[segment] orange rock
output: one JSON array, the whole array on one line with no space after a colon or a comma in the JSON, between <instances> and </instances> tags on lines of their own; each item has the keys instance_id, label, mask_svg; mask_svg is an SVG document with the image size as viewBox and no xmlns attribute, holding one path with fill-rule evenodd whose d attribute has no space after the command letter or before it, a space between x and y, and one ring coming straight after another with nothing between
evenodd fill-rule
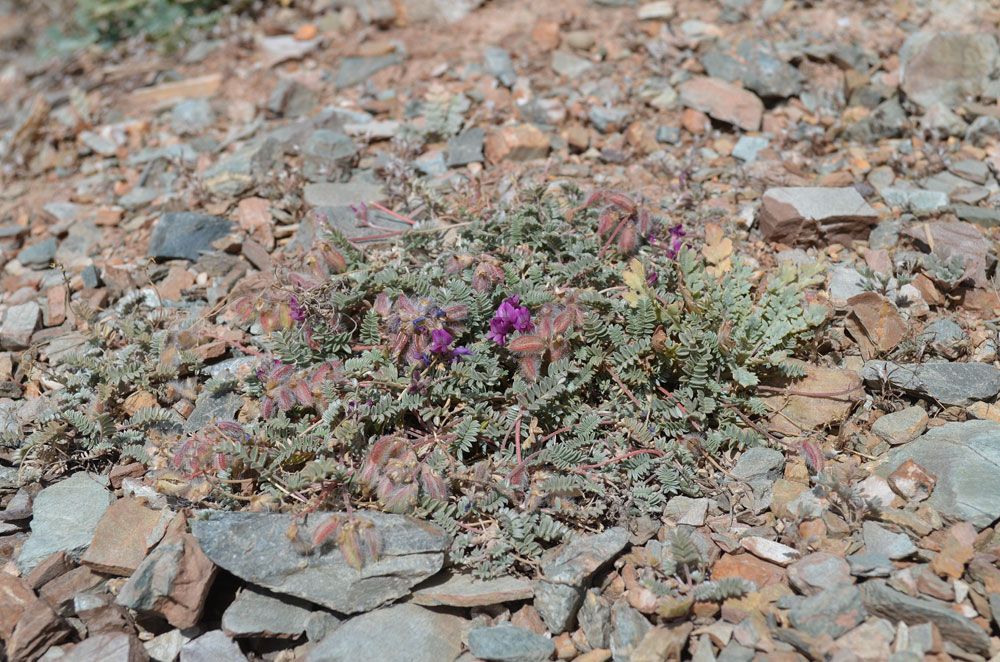
<instances>
[{"instance_id":1,"label":"orange rock","mask_svg":"<svg viewBox=\"0 0 1000 662\"><path fill-rule=\"evenodd\" d=\"M707 115L699 111L692 108L686 108L682 114L682 125L686 130L695 135L701 135L707 132L710 128L710 121Z\"/></svg>"},{"instance_id":2,"label":"orange rock","mask_svg":"<svg viewBox=\"0 0 1000 662\"><path fill-rule=\"evenodd\" d=\"M741 577L747 580L755 582L759 588L784 582L786 578L785 570L780 566L757 558L749 554L734 555L725 553L716 563L712 570L712 580L718 580L728 577Z\"/></svg>"},{"instance_id":3,"label":"orange rock","mask_svg":"<svg viewBox=\"0 0 1000 662\"><path fill-rule=\"evenodd\" d=\"M294 39L301 41L308 41L316 38L319 32L317 26L313 24L304 24L298 28L294 34Z\"/></svg>"},{"instance_id":4,"label":"orange rock","mask_svg":"<svg viewBox=\"0 0 1000 662\"><path fill-rule=\"evenodd\" d=\"M557 21L545 19L539 19L536 23L531 32L532 41L540 48L544 51L550 51L554 49L559 45L560 37L560 26Z\"/></svg>"},{"instance_id":5,"label":"orange rock","mask_svg":"<svg viewBox=\"0 0 1000 662\"><path fill-rule=\"evenodd\" d=\"M753 93L722 80L708 77L697 77L684 82L677 89L682 103L688 107L704 112L715 119L733 124L745 130L752 131L759 130L764 108L763 102Z\"/></svg>"},{"instance_id":6,"label":"orange rock","mask_svg":"<svg viewBox=\"0 0 1000 662\"><path fill-rule=\"evenodd\" d=\"M502 128L488 137L485 142L485 155L488 161L494 164L504 160L521 161L543 158L547 155L550 147L549 138L537 127L531 124L524 124L516 126L507 126Z\"/></svg>"},{"instance_id":7,"label":"orange rock","mask_svg":"<svg viewBox=\"0 0 1000 662\"><path fill-rule=\"evenodd\" d=\"M46 292L47 306L44 317L45 326L50 327L59 326L66 320L67 302L67 288L63 285L55 285Z\"/></svg>"}]
</instances>

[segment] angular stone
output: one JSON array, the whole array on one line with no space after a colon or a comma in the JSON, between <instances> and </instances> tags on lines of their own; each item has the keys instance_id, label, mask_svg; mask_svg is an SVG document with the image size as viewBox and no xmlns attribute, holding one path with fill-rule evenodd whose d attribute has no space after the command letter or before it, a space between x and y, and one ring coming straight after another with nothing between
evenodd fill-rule
<instances>
[{"instance_id":1,"label":"angular stone","mask_svg":"<svg viewBox=\"0 0 1000 662\"><path fill-rule=\"evenodd\" d=\"M202 251L209 250L212 242L225 236L231 231L232 225L228 220L215 216L191 212L167 212L159 219L154 227L147 253L149 257L157 259L184 259L197 261Z\"/></svg>"},{"instance_id":2,"label":"angular stone","mask_svg":"<svg viewBox=\"0 0 1000 662\"><path fill-rule=\"evenodd\" d=\"M748 536L740 540L741 546L755 556L780 566L786 566L799 558L799 552L793 548L769 539L757 536Z\"/></svg>"},{"instance_id":3,"label":"angular stone","mask_svg":"<svg viewBox=\"0 0 1000 662\"><path fill-rule=\"evenodd\" d=\"M992 250L992 245L983 235L982 231L972 224L957 221L938 221L929 223L913 224L903 232L912 238L921 246L926 246L929 252L932 247L936 253L963 257L965 264L965 277L971 278L978 287L986 287L990 284L986 274L986 268L989 254Z\"/></svg>"},{"instance_id":4,"label":"angular stone","mask_svg":"<svg viewBox=\"0 0 1000 662\"><path fill-rule=\"evenodd\" d=\"M81 563L99 572L129 577L145 558L151 548L157 544L165 530L166 519L173 515L168 511L154 511L136 500L125 498L117 501L105 512L95 531L93 540L81 559Z\"/></svg>"},{"instance_id":5,"label":"angular stone","mask_svg":"<svg viewBox=\"0 0 1000 662\"><path fill-rule=\"evenodd\" d=\"M25 610L38 599L31 587L24 580L5 573L0 573L0 640L5 641L11 637L16 626Z\"/></svg>"},{"instance_id":6,"label":"angular stone","mask_svg":"<svg viewBox=\"0 0 1000 662\"><path fill-rule=\"evenodd\" d=\"M889 576L894 567L892 562L888 555L880 552L861 552L863 553L852 554L845 557L853 577L882 577Z\"/></svg>"},{"instance_id":7,"label":"angular stone","mask_svg":"<svg viewBox=\"0 0 1000 662\"><path fill-rule=\"evenodd\" d=\"M894 621L902 621L910 625L916 625L929 622L935 624L944 638L972 652L986 656L990 655L990 639L988 633L974 622L943 604L910 596L890 588L883 580L873 580L864 583L860 590L865 607L872 613Z\"/></svg>"},{"instance_id":8,"label":"angular stone","mask_svg":"<svg viewBox=\"0 0 1000 662\"><path fill-rule=\"evenodd\" d=\"M74 602L77 596L83 593L94 590L106 582L106 577L96 573L85 567L78 567L48 582L39 589L39 594L59 615L68 616L73 613Z\"/></svg>"},{"instance_id":9,"label":"angular stone","mask_svg":"<svg viewBox=\"0 0 1000 662\"><path fill-rule=\"evenodd\" d=\"M531 599L534 594L530 581L513 577L503 577L487 580L479 580L467 574L439 574L413 591L412 603L429 606L478 607Z\"/></svg>"},{"instance_id":10,"label":"angular stone","mask_svg":"<svg viewBox=\"0 0 1000 662\"><path fill-rule=\"evenodd\" d=\"M631 607L623 600L619 600L611 607L611 630L610 645L614 662L629 662L632 654L648 632L652 627L648 620L639 612Z\"/></svg>"},{"instance_id":11,"label":"angular stone","mask_svg":"<svg viewBox=\"0 0 1000 662\"><path fill-rule=\"evenodd\" d=\"M73 630L44 600L37 599L25 606L11 636L7 640L6 652L7 658L13 662L36 660L51 646L67 638Z\"/></svg>"},{"instance_id":12,"label":"angular stone","mask_svg":"<svg viewBox=\"0 0 1000 662\"><path fill-rule=\"evenodd\" d=\"M89 636L81 642L73 646L68 653L59 658L60 662L93 662L97 660L104 662L146 662L150 659L144 648L142 643L134 634L122 632L105 632Z\"/></svg>"},{"instance_id":13,"label":"angular stone","mask_svg":"<svg viewBox=\"0 0 1000 662\"><path fill-rule=\"evenodd\" d=\"M220 630L212 630L188 642L181 648L179 662L247 662L247 658L236 643Z\"/></svg>"},{"instance_id":14,"label":"angular stone","mask_svg":"<svg viewBox=\"0 0 1000 662\"><path fill-rule=\"evenodd\" d=\"M116 603L141 612L150 612L163 617L174 627L185 628L194 626L200 618L217 569L202 551L194 537L179 530L171 530L139 566L119 592Z\"/></svg>"},{"instance_id":15,"label":"angular stone","mask_svg":"<svg viewBox=\"0 0 1000 662\"><path fill-rule=\"evenodd\" d=\"M900 208L905 211L910 211L916 214L927 213L945 209L949 202L947 194L941 191L911 188L886 187L881 189L879 193L887 205Z\"/></svg>"},{"instance_id":16,"label":"angular stone","mask_svg":"<svg viewBox=\"0 0 1000 662\"><path fill-rule=\"evenodd\" d=\"M183 631L176 628L157 636L143 645L151 660L158 662L176 662L179 657L180 651L186 644L202 632L196 628Z\"/></svg>"},{"instance_id":17,"label":"angular stone","mask_svg":"<svg viewBox=\"0 0 1000 662\"><path fill-rule=\"evenodd\" d=\"M835 638L864 622L866 615L861 593L855 585L841 584L830 588L803 600L789 612L788 617L794 627L812 637L818 637L825 634Z\"/></svg>"},{"instance_id":18,"label":"angular stone","mask_svg":"<svg viewBox=\"0 0 1000 662\"><path fill-rule=\"evenodd\" d=\"M753 137L744 135L740 137L733 149L732 156L741 160L747 163L755 162L758 152L767 148L769 144L769 139L762 137Z\"/></svg>"},{"instance_id":19,"label":"angular stone","mask_svg":"<svg viewBox=\"0 0 1000 662\"><path fill-rule=\"evenodd\" d=\"M470 652L476 657L485 660L495 660L503 662L542 662L549 659L555 651L555 646L552 640L522 628L510 625L500 625L493 627L484 627L472 629L469 633L468 638Z\"/></svg>"},{"instance_id":20,"label":"angular stone","mask_svg":"<svg viewBox=\"0 0 1000 662\"><path fill-rule=\"evenodd\" d=\"M903 559L915 553L917 549L910 537L903 533L893 533L875 522L865 521L863 525L863 537L867 551L886 555L893 560Z\"/></svg>"},{"instance_id":21,"label":"angular stone","mask_svg":"<svg viewBox=\"0 0 1000 662\"><path fill-rule=\"evenodd\" d=\"M593 67L593 63L586 59L570 53L562 51L555 51L552 55L551 66L554 72L561 76L565 77L572 80L577 78Z\"/></svg>"},{"instance_id":22,"label":"angular stone","mask_svg":"<svg viewBox=\"0 0 1000 662\"><path fill-rule=\"evenodd\" d=\"M737 87L723 80L706 77L696 77L682 83L677 89L682 103L689 107L706 113L715 119L733 124L744 130L755 131L759 129L764 108L763 102L750 91Z\"/></svg>"},{"instance_id":23,"label":"angular stone","mask_svg":"<svg viewBox=\"0 0 1000 662\"><path fill-rule=\"evenodd\" d=\"M657 626L648 631L633 652L630 658L630 662L661 662L667 660L682 660L682 655L693 627L692 623L688 622L673 628L662 626Z\"/></svg>"},{"instance_id":24,"label":"angular stone","mask_svg":"<svg viewBox=\"0 0 1000 662\"><path fill-rule=\"evenodd\" d=\"M358 147L348 135L328 129L318 129L311 134L302 149L303 166L303 174L310 182L319 182L332 181L338 178L342 172L349 170L350 164L358 151Z\"/></svg>"},{"instance_id":25,"label":"angular stone","mask_svg":"<svg viewBox=\"0 0 1000 662\"><path fill-rule=\"evenodd\" d=\"M761 234L768 241L790 244L808 244L840 237L859 238L866 235L869 229L878 219L878 214L861 196L854 187L782 187L768 189L764 194L759 216Z\"/></svg>"},{"instance_id":26,"label":"angular stone","mask_svg":"<svg viewBox=\"0 0 1000 662\"><path fill-rule=\"evenodd\" d=\"M914 439L926 430L928 419L926 412L922 407L912 406L897 412L887 414L879 418L872 426L872 432L892 445L904 444Z\"/></svg>"},{"instance_id":27,"label":"angular stone","mask_svg":"<svg viewBox=\"0 0 1000 662\"><path fill-rule=\"evenodd\" d=\"M517 75L512 62L510 55L505 49L494 46L488 46L483 52L484 67L489 74L493 76L503 85L508 88L513 86Z\"/></svg>"},{"instance_id":28,"label":"angular stone","mask_svg":"<svg viewBox=\"0 0 1000 662\"><path fill-rule=\"evenodd\" d=\"M178 135L197 134L211 127L215 120L215 113L208 99L191 99L182 101L171 110L171 130Z\"/></svg>"},{"instance_id":29,"label":"angular stone","mask_svg":"<svg viewBox=\"0 0 1000 662\"><path fill-rule=\"evenodd\" d=\"M38 269L48 268L54 257L58 246L58 240L54 237L32 245L21 250L17 255L17 260L27 267Z\"/></svg>"},{"instance_id":30,"label":"angular stone","mask_svg":"<svg viewBox=\"0 0 1000 662\"><path fill-rule=\"evenodd\" d=\"M295 521L294 515L244 512L218 513L209 519L193 522L192 531L211 560L241 578L275 592L292 595L346 614L367 611L408 594L412 586L436 573L442 566L449 541L445 532L435 526L400 516L364 510L353 515L370 523L379 549L377 560L367 560L360 572L346 561L339 548L327 544L308 556L300 553L286 534ZM299 530L306 539L312 539L310 531L326 521L325 513L317 513L308 524L298 523Z\"/></svg>"},{"instance_id":31,"label":"angular stone","mask_svg":"<svg viewBox=\"0 0 1000 662\"><path fill-rule=\"evenodd\" d=\"M842 583L849 583L853 581L848 563L840 556L824 552L814 552L791 564L787 569L787 575L790 582L799 592L805 595L814 595L824 590Z\"/></svg>"},{"instance_id":32,"label":"angular stone","mask_svg":"<svg viewBox=\"0 0 1000 662\"><path fill-rule=\"evenodd\" d=\"M484 161L483 149L485 137L485 131L480 127L475 127L450 139L447 144L447 167L454 167L464 166L471 163Z\"/></svg>"},{"instance_id":33,"label":"angular stone","mask_svg":"<svg viewBox=\"0 0 1000 662\"><path fill-rule=\"evenodd\" d=\"M371 57L345 57L340 60L341 64L334 81L335 89L341 89L353 86L363 82L378 71L403 62L405 58L404 54L397 52Z\"/></svg>"},{"instance_id":34,"label":"angular stone","mask_svg":"<svg viewBox=\"0 0 1000 662\"><path fill-rule=\"evenodd\" d=\"M841 423L854 407L855 402L863 396L860 377L855 371L822 367L791 360L805 370L806 376L799 378L783 379L774 386L804 393L837 394L825 397L791 394L777 394L761 398L770 411L775 412L769 420L770 429L788 435L801 434L822 426Z\"/></svg>"},{"instance_id":35,"label":"angular stone","mask_svg":"<svg viewBox=\"0 0 1000 662\"><path fill-rule=\"evenodd\" d=\"M462 639L469 622L454 615L436 612L407 603L373 611L348 620L317 644L305 657L305 662L353 662L357 660L405 660L409 662L451 662L463 651Z\"/></svg>"},{"instance_id":36,"label":"angular stone","mask_svg":"<svg viewBox=\"0 0 1000 662\"><path fill-rule=\"evenodd\" d=\"M1000 370L993 365L982 363L929 362L918 364L898 364L886 361L874 360L865 363L861 376L871 386L879 388L886 382L913 395L925 396L944 405L965 406L980 400L992 400L1000 391Z\"/></svg>"},{"instance_id":37,"label":"angular stone","mask_svg":"<svg viewBox=\"0 0 1000 662\"><path fill-rule=\"evenodd\" d=\"M534 603L550 631L557 633L566 631L572 623L583 596L586 583L595 572L618 555L628 542L630 535L626 528L616 527L595 535L577 537L542 558L541 567L544 578L533 582L535 598Z\"/></svg>"},{"instance_id":38,"label":"angular stone","mask_svg":"<svg viewBox=\"0 0 1000 662\"><path fill-rule=\"evenodd\" d=\"M785 459L782 452L761 446L757 446L743 452L731 472L733 476L740 480L750 480L763 477L776 478L780 475L780 469L784 467Z\"/></svg>"},{"instance_id":39,"label":"angular stone","mask_svg":"<svg viewBox=\"0 0 1000 662\"><path fill-rule=\"evenodd\" d=\"M550 145L549 138L536 126L529 124L503 127L486 138L484 151L487 160L494 164L504 160L523 161L544 158L548 153Z\"/></svg>"},{"instance_id":40,"label":"angular stone","mask_svg":"<svg viewBox=\"0 0 1000 662\"><path fill-rule=\"evenodd\" d=\"M804 77L796 68L784 62L754 40L746 40L740 43L735 54L716 51L708 53L701 58L706 70L710 76L732 82L741 81L744 87L754 92L763 98L783 98L796 95L800 92Z\"/></svg>"},{"instance_id":41,"label":"angular stone","mask_svg":"<svg viewBox=\"0 0 1000 662\"><path fill-rule=\"evenodd\" d=\"M276 138L268 136L250 143L232 154L221 159L214 165L204 171L202 175L203 184L208 191L217 196L236 196L251 188L257 183L262 182L266 177L280 166L283 153L283 146Z\"/></svg>"},{"instance_id":42,"label":"angular stone","mask_svg":"<svg viewBox=\"0 0 1000 662\"><path fill-rule=\"evenodd\" d=\"M30 345L32 336L38 327L41 320L42 311L38 303L29 300L29 302L9 307L4 314L2 326L0 330L0 347L10 350L27 349Z\"/></svg>"},{"instance_id":43,"label":"angular stone","mask_svg":"<svg viewBox=\"0 0 1000 662\"><path fill-rule=\"evenodd\" d=\"M698 527L704 525L710 501L706 498L693 498L681 496L675 496L670 499L664 509L663 516L669 518L679 525L685 525Z\"/></svg>"},{"instance_id":44,"label":"angular stone","mask_svg":"<svg viewBox=\"0 0 1000 662\"><path fill-rule=\"evenodd\" d=\"M367 182L329 183L319 183L309 184L304 188L303 197L308 205L316 207L345 207L384 201L386 196L384 189L381 185Z\"/></svg>"},{"instance_id":45,"label":"angular stone","mask_svg":"<svg viewBox=\"0 0 1000 662\"><path fill-rule=\"evenodd\" d=\"M1000 423L986 420L947 424L930 430L909 444L893 450L877 470L878 475L887 476L910 459L937 479L928 503L944 517L956 520L969 520L979 528L989 526L1000 514L1000 484L994 479L1000 466Z\"/></svg>"},{"instance_id":46,"label":"angular stone","mask_svg":"<svg viewBox=\"0 0 1000 662\"><path fill-rule=\"evenodd\" d=\"M995 73L1000 63L1000 49L994 36L984 32L970 34L917 32L907 38L900 52L900 83L902 89L910 99L925 107L940 102L955 107L966 95L979 96L987 79Z\"/></svg>"},{"instance_id":47,"label":"angular stone","mask_svg":"<svg viewBox=\"0 0 1000 662\"><path fill-rule=\"evenodd\" d=\"M589 645L595 648L602 649L607 648L610 643L610 629L611 605L600 594L597 590L593 589L587 591L577 616L580 627Z\"/></svg>"},{"instance_id":48,"label":"angular stone","mask_svg":"<svg viewBox=\"0 0 1000 662\"><path fill-rule=\"evenodd\" d=\"M69 478L44 489L35 498L33 506L32 533L22 548L18 560L18 567L22 575L26 575L45 558L59 551L64 551L74 558L79 558L90 543L100 519L114 500L114 496L106 489L107 478L80 471Z\"/></svg>"},{"instance_id":49,"label":"angular stone","mask_svg":"<svg viewBox=\"0 0 1000 662\"><path fill-rule=\"evenodd\" d=\"M312 613L312 604L286 596L279 596L254 586L247 586L238 592L235 599L224 612L221 624L223 630L229 637L275 637L294 638L305 632L308 621Z\"/></svg>"}]
</instances>

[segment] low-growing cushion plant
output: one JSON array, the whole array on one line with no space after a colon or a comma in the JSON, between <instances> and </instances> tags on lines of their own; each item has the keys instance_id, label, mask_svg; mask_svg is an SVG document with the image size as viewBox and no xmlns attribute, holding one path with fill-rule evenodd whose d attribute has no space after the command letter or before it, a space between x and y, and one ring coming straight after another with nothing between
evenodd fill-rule
<instances>
[{"instance_id":1,"label":"low-growing cushion plant","mask_svg":"<svg viewBox=\"0 0 1000 662\"><path fill-rule=\"evenodd\" d=\"M454 535L451 559L486 577L532 565L547 547L574 534L646 515L658 516L670 495L702 493L699 465L724 450L762 443L755 421L766 415L755 388L767 376L793 376L802 369L786 361L824 318L822 307L806 305L806 290L817 283L819 266L803 272L787 264L764 277L739 260L723 275L710 275L696 251L682 243L684 232L624 195L599 193L586 200L574 189L534 194L528 203L448 228L416 228L391 245L361 251L333 232L263 289L238 296L228 314L258 334L259 367L246 379L214 379L202 385L205 391L242 393L245 404L234 421L220 421L175 441L163 475L206 483L205 500L219 507L279 508L295 510L374 508L432 520ZM85 409L81 398L68 396L84 387L121 401L137 383L133 376L102 387L97 366L77 359L61 375L66 406ZM88 436L65 411L62 444L81 438L89 449L138 454L121 432L141 428L145 421L101 420L107 431ZM357 564L378 550L347 517L320 528L314 546L331 536ZM58 441L51 435L33 440L25 459ZM163 351L152 332L142 351ZM124 350L105 345L108 365Z\"/></svg>"}]
</instances>

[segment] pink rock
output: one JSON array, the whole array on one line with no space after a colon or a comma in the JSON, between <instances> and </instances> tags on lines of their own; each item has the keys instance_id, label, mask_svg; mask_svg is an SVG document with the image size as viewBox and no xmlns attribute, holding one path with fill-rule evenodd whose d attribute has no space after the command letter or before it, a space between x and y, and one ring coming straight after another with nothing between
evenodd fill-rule
<instances>
[{"instance_id":1,"label":"pink rock","mask_svg":"<svg viewBox=\"0 0 1000 662\"><path fill-rule=\"evenodd\" d=\"M754 131L760 128L764 107L763 102L753 93L720 79L705 77L698 77L682 83L678 88L680 99L684 105L706 113L715 119L733 124L744 130Z\"/></svg>"}]
</instances>

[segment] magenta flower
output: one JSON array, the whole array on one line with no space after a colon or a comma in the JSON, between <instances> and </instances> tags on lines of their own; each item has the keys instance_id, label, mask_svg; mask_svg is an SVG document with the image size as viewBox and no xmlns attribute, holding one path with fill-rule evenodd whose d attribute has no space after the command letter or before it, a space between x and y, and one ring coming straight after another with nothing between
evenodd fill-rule
<instances>
[{"instance_id":1,"label":"magenta flower","mask_svg":"<svg viewBox=\"0 0 1000 662\"><path fill-rule=\"evenodd\" d=\"M305 319L305 312L301 307L295 296L289 298L290 315L293 320L301 324Z\"/></svg>"},{"instance_id":2,"label":"magenta flower","mask_svg":"<svg viewBox=\"0 0 1000 662\"><path fill-rule=\"evenodd\" d=\"M432 342L428 349L432 353L443 354L448 353L451 351L449 347L454 338L446 329L436 329L432 331Z\"/></svg>"},{"instance_id":3,"label":"magenta flower","mask_svg":"<svg viewBox=\"0 0 1000 662\"><path fill-rule=\"evenodd\" d=\"M494 317L490 322L490 330L487 337L502 346L506 344L507 336L514 331L524 333L534 330L534 326L530 319L531 314L527 307L519 305L519 295L514 295L504 300L498 308Z\"/></svg>"},{"instance_id":4,"label":"magenta flower","mask_svg":"<svg viewBox=\"0 0 1000 662\"><path fill-rule=\"evenodd\" d=\"M676 260L683 245L682 239L680 239L686 235L682 225L678 224L678 225L671 227L669 231L670 239L670 243L666 249L666 255L669 259Z\"/></svg>"}]
</instances>

